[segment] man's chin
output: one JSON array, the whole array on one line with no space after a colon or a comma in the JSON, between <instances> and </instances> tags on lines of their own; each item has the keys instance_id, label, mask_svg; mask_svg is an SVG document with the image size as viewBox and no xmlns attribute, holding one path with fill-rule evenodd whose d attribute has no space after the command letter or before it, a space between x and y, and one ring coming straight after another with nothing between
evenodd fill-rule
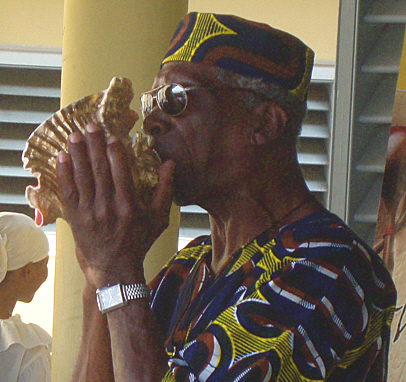
<instances>
[{"instance_id":1,"label":"man's chin","mask_svg":"<svg viewBox=\"0 0 406 382\"><path fill-rule=\"evenodd\" d=\"M174 177L173 175L174 183L174 203L178 206L182 206L195 205L198 199L198 192L196 192L196 186L191 179L195 179L195 177L188 175L189 173L186 168L182 170L180 167L175 166Z\"/></svg>"},{"instance_id":2,"label":"man's chin","mask_svg":"<svg viewBox=\"0 0 406 382\"><path fill-rule=\"evenodd\" d=\"M176 206L181 207L190 205L193 203L188 203L183 196L176 194L173 201Z\"/></svg>"},{"instance_id":3,"label":"man's chin","mask_svg":"<svg viewBox=\"0 0 406 382\"><path fill-rule=\"evenodd\" d=\"M195 199L189 193L181 192L183 191L177 192L175 190L174 200L174 204L180 207L185 206L192 205L196 204Z\"/></svg>"}]
</instances>

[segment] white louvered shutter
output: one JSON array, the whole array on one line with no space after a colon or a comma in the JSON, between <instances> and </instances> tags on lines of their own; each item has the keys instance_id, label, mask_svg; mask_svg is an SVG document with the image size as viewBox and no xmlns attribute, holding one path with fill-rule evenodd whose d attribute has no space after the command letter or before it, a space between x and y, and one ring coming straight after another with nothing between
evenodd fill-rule
<instances>
[{"instance_id":1,"label":"white louvered shutter","mask_svg":"<svg viewBox=\"0 0 406 382\"><path fill-rule=\"evenodd\" d=\"M392 113L406 22L406 0L369 1L361 0L351 0L341 4L340 36L337 87L336 105L340 107L345 104L346 108L337 110L335 121L335 128L337 132L337 147L346 147L342 142L348 140L347 158L341 158L348 161L348 178L339 182L335 182L331 195L345 193L346 203L337 212L345 217L349 225L372 245L383 176L389 131L391 126ZM346 121L340 120L340 114L349 114L348 127ZM348 21L354 20L353 29L349 28ZM348 79L347 73L352 73L352 85ZM348 137L340 135L339 131L348 133Z\"/></svg>"},{"instance_id":2,"label":"white louvered shutter","mask_svg":"<svg viewBox=\"0 0 406 382\"><path fill-rule=\"evenodd\" d=\"M4 45L0 45L0 210L20 212L33 216L33 210L29 207L25 198L25 189L28 184L37 184L36 179L23 169L21 157L27 138L34 129L54 112L59 109L60 97L61 53L56 49L43 49L32 47L27 47Z\"/></svg>"}]
</instances>

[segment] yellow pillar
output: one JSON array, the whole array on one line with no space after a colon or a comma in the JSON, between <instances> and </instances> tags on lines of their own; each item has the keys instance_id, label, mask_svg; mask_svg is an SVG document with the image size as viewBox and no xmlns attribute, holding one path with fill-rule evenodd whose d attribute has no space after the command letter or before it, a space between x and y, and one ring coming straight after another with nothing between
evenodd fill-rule
<instances>
[{"instance_id":1,"label":"yellow pillar","mask_svg":"<svg viewBox=\"0 0 406 382\"><path fill-rule=\"evenodd\" d=\"M62 86L61 106L63 106L79 98L106 88L113 76L123 76L129 78L133 83L136 96L131 108L137 111L139 106L137 94L150 88L153 79L158 70L161 59L179 20L187 10L187 0L115 0L111 1L89 0L65 0L64 11ZM69 381L81 334L82 312L81 291L84 280L76 262L74 246L69 227L63 220L57 220L57 248L55 282L52 381L57 382ZM169 257L176 251L179 220L179 210L174 208L171 218L171 224L151 250L146 259L146 268L147 278L151 278Z\"/></svg>"}]
</instances>

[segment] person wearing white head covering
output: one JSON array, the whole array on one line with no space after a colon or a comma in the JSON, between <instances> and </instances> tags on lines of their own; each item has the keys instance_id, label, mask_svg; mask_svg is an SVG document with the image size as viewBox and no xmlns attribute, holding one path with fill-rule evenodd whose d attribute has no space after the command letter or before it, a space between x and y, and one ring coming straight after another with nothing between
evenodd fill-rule
<instances>
[{"instance_id":1,"label":"person wearing white head covering","mask_svg":"<svg viewBox=\"0 0 406 382\"><path fill-rule=\"evenodd\" d=\"M43 231L35 225L34 220L23 214L8 212L0 212L0 381L11 382L50 382L51 336L44 330L36 324L27 324L22 322L21 317L17 314L13 315L13 311L17 301L31 302L35 293L48 276L47 262L48 263L49 246L47 238Z\"/></svg>"}]
</instances>

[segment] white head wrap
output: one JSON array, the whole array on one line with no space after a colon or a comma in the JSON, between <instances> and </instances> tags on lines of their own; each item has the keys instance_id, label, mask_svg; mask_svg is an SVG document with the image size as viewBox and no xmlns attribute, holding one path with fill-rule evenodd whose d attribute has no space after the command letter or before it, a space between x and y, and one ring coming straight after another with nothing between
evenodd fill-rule
<instances>
[{"instance_id":1,"label":"white head wrap","mask_svg":"<svg viewBox=\"0 0 406 382\"><path fill-rule=\"evenodd\" d=\"M15 270L23 267L31 262L37 262L43 260L48 256L49 250L48 240L42 229L36 226L34 220L24 214L9 212L0 212L0 282L3 281L7 271Z\"/></svg>"}]
</instances>

